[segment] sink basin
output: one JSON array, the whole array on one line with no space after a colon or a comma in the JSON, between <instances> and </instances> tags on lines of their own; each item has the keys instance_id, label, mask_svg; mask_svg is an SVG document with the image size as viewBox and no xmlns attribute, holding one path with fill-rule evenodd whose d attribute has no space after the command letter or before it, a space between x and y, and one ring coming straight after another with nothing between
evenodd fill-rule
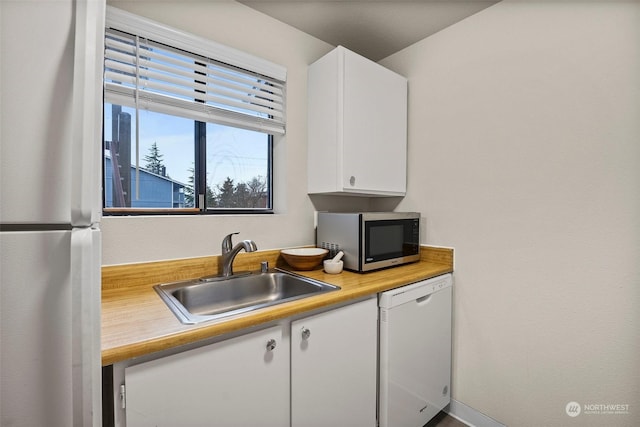
<instances>
[{"instance_id":1,"label":"sink basin","mask_svg":"<svg viewBox=\"0 0 640 427\"><path fill-rule=\"evenodd\" d=\"M257 272L246 275L215 281L203 281L198 279L157 285L154 288L172 311L183 324L194 324L222 318L311 296L340 289L339 287L299 276L279 271L271 271L266 273Z\"/></svg>"}]
</instances>

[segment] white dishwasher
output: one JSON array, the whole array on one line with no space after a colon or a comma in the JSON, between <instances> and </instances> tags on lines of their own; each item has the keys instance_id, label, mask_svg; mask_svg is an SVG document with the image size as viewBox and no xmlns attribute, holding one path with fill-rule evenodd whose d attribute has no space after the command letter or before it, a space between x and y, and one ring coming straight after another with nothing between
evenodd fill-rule
<instances>
[{"instance_id":1,"label":"white dishwasher","mask_svg":"<svg viewBox=\"0 0 640 427\"><path fill-rule=\"evenodd\" d=\"M379 294L379 393L378 418L380 427L422 427L450 402L451 354L451 336L452 274L447 274Z\"/></svg>"}]
</instances>

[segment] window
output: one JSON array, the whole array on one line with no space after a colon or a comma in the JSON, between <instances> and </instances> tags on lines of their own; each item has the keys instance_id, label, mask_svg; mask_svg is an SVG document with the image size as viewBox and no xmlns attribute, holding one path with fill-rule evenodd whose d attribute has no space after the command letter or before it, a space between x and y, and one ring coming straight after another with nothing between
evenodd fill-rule
<instances>
[{"instance_id":1,"label":"window","mask_svg":"<svg viewBox=\"0 0 640 427\"><path fill-rule=\"evenodd\" d=\"M184 32L108 7L105 40L104 93L104 205L106 213L159 212L227 212L231 211L270 212L272 208L272 157L273 137L285 133L285 110L284 106L286 71L282 67Z\"/></svg>"}]
</instances>

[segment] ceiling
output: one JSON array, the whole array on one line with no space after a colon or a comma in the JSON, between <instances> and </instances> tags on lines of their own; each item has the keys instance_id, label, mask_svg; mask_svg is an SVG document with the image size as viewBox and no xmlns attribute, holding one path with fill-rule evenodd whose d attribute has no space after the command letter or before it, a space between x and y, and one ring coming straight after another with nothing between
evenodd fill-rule
<instances>
[{"instance_id":1,"label":"ceiling","mask_svg":"<svg viewBox=\"0 0 640 427\"><path fill-rule=\"evenodd\" d=\"M498 2L498 0L327 0L238 0L239 2L279 20L334 46L341 45L374 61L378 61L416 42Z\"/></svg>"}]
</instances>

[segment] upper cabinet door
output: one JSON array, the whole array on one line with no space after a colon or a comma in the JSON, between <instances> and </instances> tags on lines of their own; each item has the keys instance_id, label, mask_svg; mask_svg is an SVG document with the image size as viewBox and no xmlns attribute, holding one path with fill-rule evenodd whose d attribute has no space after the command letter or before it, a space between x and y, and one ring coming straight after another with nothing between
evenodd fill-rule
<instances>
[{"instance_id":1,"label":"upper cabinet door","mask_svg":"<svg viewBox=\"0 0 640 427\"><path fill-rule=\"evenodd\" d=\"M407 121L407 79L369 60L342 47L339 47L310 66L308 80L309 107L308 112L308 170L309 194L332 194L341 193L370 196L403 196L406 191Z\"/></svg>"}]
</instances>

